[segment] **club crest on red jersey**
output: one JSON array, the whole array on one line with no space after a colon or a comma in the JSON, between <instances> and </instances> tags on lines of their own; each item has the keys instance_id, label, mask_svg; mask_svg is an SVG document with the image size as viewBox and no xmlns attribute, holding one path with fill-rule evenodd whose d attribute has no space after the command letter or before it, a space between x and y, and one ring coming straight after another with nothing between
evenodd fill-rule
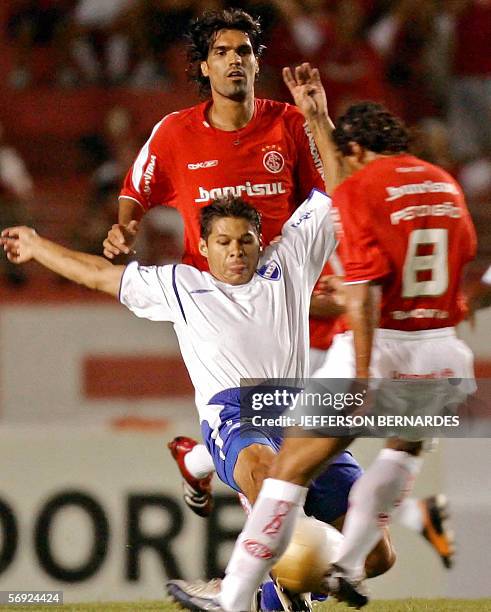
<instances>
[{"instance_id":1,"label":"club crest on red jersey","mask_svg":"<svg viewBox=\"0 0 491 612\"><path fill-rule=\"evenodd\" d=\"M269 172L277 174L283 170L285 163L282 153L273 146L263 148L263 151L266 151L263 157L263 165Z\"/></svg>"}]
</instances>

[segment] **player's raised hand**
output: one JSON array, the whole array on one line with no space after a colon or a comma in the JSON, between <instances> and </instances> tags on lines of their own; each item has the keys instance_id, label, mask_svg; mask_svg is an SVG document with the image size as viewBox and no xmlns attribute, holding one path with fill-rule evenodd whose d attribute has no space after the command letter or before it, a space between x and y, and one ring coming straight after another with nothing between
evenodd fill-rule
<instances>
[{"instance_id":1,"label":"player's raised hand","mask_svg":"<svg viewBox=\"0 0 491 612\"><path fill-rule=\"evenodd\" d=\"M24 263L33 258L33 251L36 241L39 237L33 228L22 226L3 229L0 238L0 244L2 245L8 260L16 264Z\"/></svg>"},{"instance_id":2,"label":"player's raised hand","mask_svg":"<svg viewBox=\"0 0 491 612\"><path fill-rule=\"evenodd\" d=\"M139 221L133 220L126 225L118 224L114 224L109 231L107 236L103 243L104 251L103 250L104 256L110 259L122 254L128 254L132 252L132 248L135 241L138 230Z\"/></svg>"},{"instance_id":3,"label":"player's raised hand","mask_svg":"<svg viewBox=\"0 0 491 612\"><path fill-rule=\"evenodd\" d=\"M328 113L327 102L324 88L321 81L318 68L313 68L306 62L296 67L293 74L289 67L285 67L282 72L284 81L288 88L297 106L302 112L307 119L313 119L320 116L326 116Z\"/></svg>"}]
</instances>

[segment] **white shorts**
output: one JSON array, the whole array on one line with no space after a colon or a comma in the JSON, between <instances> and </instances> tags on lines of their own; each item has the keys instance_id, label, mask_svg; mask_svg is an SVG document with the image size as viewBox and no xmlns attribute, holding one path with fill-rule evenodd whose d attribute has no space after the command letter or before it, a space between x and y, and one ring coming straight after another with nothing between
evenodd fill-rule
<instances>
[{"instance_id":1,"label":"white shorts","mask_svg":"<svg viewBox=\"0 0 491 612\"><path fill-rule=\"evenodd\" d=\"M373 385L377 390L376 414L407 415L409 405L411 414L432 415L440 414L445 406L457 406L470 394L476 391L473 366L473 354L467 345L456 337L455 328L443 328L434 330L410 332L382 329L376 329L371 364L371 374ZM315 378L349 379L355 377L355 357L352 332L347 332L336 335L322 367L315 372ZM410 381L409 385L400 384L406 380ZM455 384L449 384L448 379L452 379Z\"/></svg>"},{"instance_id":2,"label":"white shorts","mask_svg":"<svg viewBox=\"0 0 491 612\"><path fill-rule=\"evenodd\" d=\"M311 377L315 377L315 373L318 369L322 367L326 360L328 352L328 350L323 350L311 347L309 351L309 369Z\"/></svg>"},{"instance_id":3,"label":"white shorts","mask_svg":"<svg viewBox=\"0 0 491 612\"><path fill-rule=\"evenodd\" d=\"M376 330L372 356L371 377L376 378L397 378L415 376L425 376L451 370L452 374L446 377L474 379L473 354L467 345L456 337L455 328L443 328L434 330L410 332L383 329ZM334 337L333 343L327 354L325 362L315 373L315 378L353 378L355 374L355 358L352 331L347 331Z\"/></svg>"}]
</instances>

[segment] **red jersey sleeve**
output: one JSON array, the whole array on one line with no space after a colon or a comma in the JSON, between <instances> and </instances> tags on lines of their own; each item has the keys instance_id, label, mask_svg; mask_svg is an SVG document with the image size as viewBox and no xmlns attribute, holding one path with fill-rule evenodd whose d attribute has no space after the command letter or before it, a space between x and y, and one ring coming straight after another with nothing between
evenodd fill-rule
<instances>
[{"instance_id":1,"label":"red jersey sleeve","mask_svg":"<svg viewBox=\"0 0 491 612\"><path fill-rule=\"evenodd\" d=\"M351 181L347 180L334 191L333 198L333 204L336 209L339 223L338 236L340 243L339 251L345 272L345 282L350 283L375 280L383 277L390 273L390 263L377 241L373 226L377 219L371 214L363 195Z\"/></svg>"},{"instance_id":2,"label":"red jersey sleeve","mask_svg":"<svg viewBox=\"0 0 491 612\"><path fill-rule=\"evenodd\" d=\"M167 122L169 115L155 126L150 136L127 173L119 197L127 197L139 203L145 211L157 205L175 206L175 193L171 177L173 170L173 161L171 153L172 149L170 128Z\"/></svg>"},{"instance_id":3,"label":"red jersey sleeve","mask_svg":"<svg viewBox=\"0 0 491 612\"><path fill-rule=\"evenodd\" d=\"M324 192L325 188L322 163L314 139L302 114L296 107L290 107L288 110L291 127L291 133L294 140L294 148L296 152L296 163L294 172L294 176L296 188L296 202L303 202L309 195L312 189L316 188Z\"/></svg>"}]
</instances>

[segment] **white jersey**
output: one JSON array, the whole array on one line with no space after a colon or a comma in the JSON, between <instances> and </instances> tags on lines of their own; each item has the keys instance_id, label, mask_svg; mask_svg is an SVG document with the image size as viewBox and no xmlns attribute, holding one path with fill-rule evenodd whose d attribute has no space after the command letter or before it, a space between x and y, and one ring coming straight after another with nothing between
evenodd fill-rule
<instances>
[{"instance_id":1,"label":"white jersey","mask_svg":"<svg viewBox=\"0 0 491 612\"><path fill-rule=\"evenodd\" d=\"M120 301L139 317L160 321L173 321L182 354L196 392L196 403L201 421L206 420L213 426L219 418L220 407L209 405L210 398L227 389L240 388L241 378L271 379L282 378L303 378L308 376L309 325L308 316L311 293L325 262L336 245L330 217L330 198L318 190L313 190L309 197L283 226L281 241L264 250L253 278L247 284L234 286L219 281L210 274L184 264L146 267L133 263L126 268L121 282Z\"/></svg>"}]
</instances>

